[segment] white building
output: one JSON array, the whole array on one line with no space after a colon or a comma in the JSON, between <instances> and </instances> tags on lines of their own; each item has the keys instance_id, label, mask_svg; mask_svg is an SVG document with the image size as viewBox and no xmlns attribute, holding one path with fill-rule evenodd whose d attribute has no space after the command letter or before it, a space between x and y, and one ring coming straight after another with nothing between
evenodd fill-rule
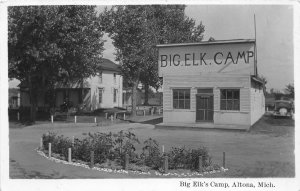
<instances>
[{"instance_id":1,"label":"white building","mask_svg":"<svg viewBox=\"0 0 300 191\"><path fill-rule=\"evenodd\" d=\"M159 49L159 76L163 78L163 123L158 125L167 127L178 126L213 128L248 129L264 114L265 100L263 89L264 84L257 76L257 68L255 60L255 40L228 40L226 41L219 41L192 43L170 44L156 45Z\"/></svg>"},{"instance_id":2,"label":"white building","mask_svg":"<svg viewBox=\"0 0 300 191\"><path fill-rule=\"evenodd\" d=\"M74 107L84 106L86 110L94 110L100 108L105 108L122 107L122 99L123 79L120 73L121 72L119 66L107 59L103 59L103 62L101 63L102 71L95 76L85 79L83 83L78 83L71 85L67 87L62 85L57 84L55 90L56 95L55 98L55 105L58 109L66 100ZM21 91L21 106L25 107L30 105L29 96L28 91L24 85L20 85ZM44 98L38 98L38 107L49 107Z\"/></svg>"}]
</instances>

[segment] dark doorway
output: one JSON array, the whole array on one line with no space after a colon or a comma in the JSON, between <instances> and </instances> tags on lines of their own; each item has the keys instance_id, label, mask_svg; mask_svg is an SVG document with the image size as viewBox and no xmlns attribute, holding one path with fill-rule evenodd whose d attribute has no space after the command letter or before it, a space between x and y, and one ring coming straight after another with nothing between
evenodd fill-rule
<instances>
[{"instance_id":1,"label":"dark doorway","mask_svg":"<svg viewBox=\"0 0 300 191\"><path fill-rule=\"evenodd\" d=\"M213 95L197 95L196 98L196 121L199 122L205 122L203 121L212 122L213 120Z\"/></svg>"}]
</instances>

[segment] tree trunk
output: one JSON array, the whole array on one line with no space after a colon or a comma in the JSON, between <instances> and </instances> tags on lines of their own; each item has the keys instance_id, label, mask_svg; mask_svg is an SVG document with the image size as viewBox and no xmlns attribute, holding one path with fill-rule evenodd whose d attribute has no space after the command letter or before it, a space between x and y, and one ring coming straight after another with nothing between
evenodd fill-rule
<instances>
[{"instance_id":1,"label":"tree trunk","mask_svg":"<svg viewBox=\"0 0 300 191\"><path fill-rule=\"evenodd\" d=\"M133 84L132 91L132 116L135 117L136 115L137 98L137 89L139 80L135 80Z\"/></svg>"},{"instance_id":2,"label":"tree trunk","mask_svg":"<svg viewBox=\"0 0 300 191\"><path fill-rule=\"evenodd\" d=\"M147 84L144 85L145 92L144 96L145 94L144 101L144 105L149 105L148 101L149 97L149 85Z\"/></svg>"},{"instance_id":3,"label":"tree trunk","mask_svg":"<svg viewBox=\"0 0 300 191\"><path fill-rule=\"evenodd\" d=\"M32 80L31 82L31 77L29 77L28 80L29 86L29 90L30 104L31 108L30 106L30 121L31 123L35 123L36 119L36 104L37 106L36 102L37 102L36 98L35 94L36 96L36 92L33 91Z\"/></svg>"}]
</instances>

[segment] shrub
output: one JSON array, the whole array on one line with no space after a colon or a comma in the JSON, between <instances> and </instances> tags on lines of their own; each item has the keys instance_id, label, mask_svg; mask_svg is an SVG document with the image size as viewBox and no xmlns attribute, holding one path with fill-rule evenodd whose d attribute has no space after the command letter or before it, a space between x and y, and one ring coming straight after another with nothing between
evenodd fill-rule
<instances>
[{"instance_id":1,"label":"shrub","mask_svg":"<svg viewBox=\"0 0 300 191\"><path fill-rule=\"evenodd\" d=\"M89 133L90 144L91 146L90 150L93 150L94 152L95 158L94 156L95 163L102 163L106 161L108 159L114 159L112 152L112 148L113 148L115 144L112 135L112 133L107 134L103 133L97 133L91 134Z\"/></svg>"},{"instance_id":2,"label":"shrub","mask_svg":"<svg viewBox=\"0 0 300 191\"><path fill-rule=\"evenodd\" d=\"M190 164L190 169L193 170L199 169L199 156L202 156L202 161L203 167L206 167L211 165L211 158L208 153L208 150L204 147L199 147L201 148L193 149L191 150L190 155L188 158L188 164Z\"/></svg>"},{"instance_id":3,"label":"shrub","mask_svg":"<svg viewBox=\"0 0 300 191\"><path fill-rule=\"evenodd\" d=\"M53 153L59 154L64 157L67 158L68 156L68 147L69 149L72 145L71 141L67 138L62 135L58 136L57 137L57 133L52 132L48 132L45 136L45 134L43 134L43 146L46 151L47 149L48 151L49 147L48 143L51 143L51 149Z\"/></svg>"},{"instance_id":4,"label":"shrub","mask_svg":"<svg viewBox=\"0 0 300 191\"><path fill-rule=\"evenodd\" d=\"M77 160L81 160L87 162L91 161L90 160L91 145L89 138L85 138L81 140L77 139L74 139L74 145L72 149L72 158L73 158Z\"/></svg>"},{"instance_id":5,"label":"shrub","mask_svg":"<svg viewBox=\"0 0 300 191\"><path fill-rule=\"evenodd\" d=\"M172 147L170 152L168 153L169 161L169 168L172 169L182 168L186 168L189 163L189 161L190 151L185 149L185 147Z\"/></svg>"},{"instance_id":6,"label":"shrub","mask_svg":"<svg viewBox=\"0 0 300 191\"><path fill-rule=\"evenodd\" d=\"M89 133L88 136L82 139L75 139L73 145L70 139L62 135L58 136L57 133L49 132L43 135L43 145L45 150L48 150L48 143L52 143L52 154L57 154L61 158L65 160L68 158L68 148L72 148L72 158L75 160L81 161L85 163L89 163L91 158L91 151L94 151L94 163L103 166L113 166L118 169L124 165L124 158L127 153L129 156L129 161L131 165L130 169L143 171L151 169L157 170L161 170L163 166L163 160L164 156L168 156L169 164L169 169L188 169L195 170L199 169L199 156L202 156L202 163L205 170L214 169L219 169L219 165L212 165L211 158L208 153L208 151L204 146L196 149L187 149L184 147L172 147L170 151L165 153L161 153L159 144L155 139L150 138L144 141L143 152L139 157L136 151L135 145L140 143L135 134L129 131L121 131L117 133L95 133L93 134Z\"/></svg>"},{"instance_id":7,"label":"shrub","mask_svg":"<svg viewBox=\"0 0 300 191\"><path fill-rule=\"evenodd\" d=\"M81 140L77 139L74 140L73 153L73 157L80 160L84 161L89 162L91 158L91 151L94 151L94 162L97 163L102 163L109 159L113 160L114 159L112 151L112 149L114 146L114 142L112 138L112 134L111 133L107 134L103 133L98 133L90 134L89 132L88 137L87 137Z\"/></svg>"},{"instance_id":8,"label":"shrub","mask_svg":"<svg viewBox=\"0 0 300 191\"><path fill-rule=\"evenodd\" d=\"M114 154L116 158L122 161L123 161L126 153L127 155L128 153L130 162L136 162L137 158L137 154L134 152L136 151L135 144L139 144L140 143L138 139L135 134L129 131L128 132L120 131L120 132L113 134L114 140L114 146L115 144L114 150Z\"/></svg>"},{"instance_id":9,"label":"shrub","mask_svg":"<svg viewBox=\"0 0 300 191\"><path fill-rule=\"evenodd\" d=\"M171 151L168 153L169 161L169 168L172 169L185 168L193 170L195 170L199 169L199 156L202 156L202 160L203 167L207 167L207 166L211 165L211 158L209 157L207 149L204 147L199 148L195 149L187 149L184 147L172 147Z\"/></svg>"},{"instance_id":10,"label":"shrub","mask_svg":"<svg viewBox=\"0 0 300 191\"><path fill-rule=\"evenodd\" d=\"M51 132L46 133L48 134L43 134L43 148L46 150L48 150L48 143L53 143L57 135L57 133Z\"/></svg>"},{"instance_id":11,"label":"shrub","mask_svg":"<svg viewBox=\"0 0 300 191\"><path fill-rule=\"evenodd\" d=\"M63 135L59 135L61 136L58 136L53 140L52 145L53 145L52 148L53 153L56 153L61 155L67 159L68 157L68 148L71 148L72 146L72 142L67 137L66 139Z\"/></svg>"},{"instance_id":12,"label":"shrub","mask_svg":"<svg viewBox=\"0 0 300 191\"><path fill-rule=\"evenodd\" d=\"M141 156L141 158L145 164L147 166L151 167L151 168L156 170L162 167L163 161L163 157L161 151L160 153L159 145L155 139L150 138L145 141L144 142L143 152Z\"/></svg>"}]
</instances>

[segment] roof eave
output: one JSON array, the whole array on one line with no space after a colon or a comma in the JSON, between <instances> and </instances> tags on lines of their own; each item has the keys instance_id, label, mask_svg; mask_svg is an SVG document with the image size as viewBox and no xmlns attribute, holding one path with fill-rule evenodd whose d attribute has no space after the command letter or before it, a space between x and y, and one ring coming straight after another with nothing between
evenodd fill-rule
<instances>
[{"instance_id":1,"label":"roof eave","mask_svg":"<svg viewBox=\"0 0 300 191\"><path fill-rule=\"evenodd\" d=\"M230 44L247 43L255 43L255 39L235 39L231 40L225 40L211 41L207 41L191 43L181 43L165 44L159 44L155 46L159 48L168 47L172 47L187 46L191 46L204 45L208 45L225 44Z\"/></svg>"}]
</instances>

